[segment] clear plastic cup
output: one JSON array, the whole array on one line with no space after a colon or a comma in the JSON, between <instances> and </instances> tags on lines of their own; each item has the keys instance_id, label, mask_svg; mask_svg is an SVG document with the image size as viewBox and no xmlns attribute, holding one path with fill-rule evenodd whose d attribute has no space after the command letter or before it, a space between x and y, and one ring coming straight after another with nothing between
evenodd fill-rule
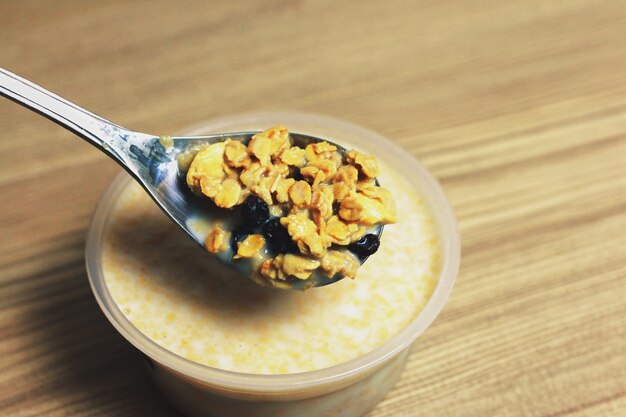
<instances>
[{"instance_id":1,"label":"clear plastic cup","mask_svg":"<svg viewBox=\"0 0 626 417\"><path fill-rule=\"evenodd\" d=\"M285 125L292 131L330 139L341 144L346 144L374 155L404 175L422 196L430 209L441 238L442 248L442 266L437 285L427 305L408 326L381 346L360 357L332 367L307 372L278 375L245 374L213 368L188 360L165 349L140 332L124 315L116 305L104 282L100 256L101 241L111 209L123 189L132 178L123 173L115 179L98 204L89 230L86 247L86 264L92 290L104 313L121 335L146 356L149 372L165 397L184 413L194 417L292 417L352 417L361 416L383 399L400 375L408 357L411 345L439 314L451 291L458 271L460 256L460 241L455 219L449 204L438 182L409 154L379 134L347 122L324 116L302 113L278 113L253 113L214 119L185 130L183 134L194 135L233 131L262 130L273 125Z\"/></svg>"}]
</instances>

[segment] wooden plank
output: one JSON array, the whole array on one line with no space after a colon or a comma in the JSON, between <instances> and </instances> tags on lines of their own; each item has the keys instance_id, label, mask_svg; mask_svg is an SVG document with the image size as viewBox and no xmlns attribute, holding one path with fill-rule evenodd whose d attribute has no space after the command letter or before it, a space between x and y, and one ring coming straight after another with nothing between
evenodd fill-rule
<instances>
[{"instance_id":1,"label":"wooden plank","mask_svg":"<svg viewBox=\"0 0 626 417\"><path fill-rule=\"evenodd\" d=\"M5 1L0 3L0 64L118 123L140 131L171 134L210 117L257 110L298 110L334 115L382 132L421 160L441 180L458 216L463 242L462 267L455 290L443 313L417 342L402 380L369 417L412 416L517 416L540 417L619 416L626 410L626 306L624 302L626 265L626 3L608 0L421 1L287 1L197 2L174 8L170 2ZM0 100L0 196L0 416L176 416L148 381L134 351L108 324L90 293L83 261L85 231L98 198L120 168L93 148L62 129L6 100Z\"/></svg>"}]
</instances>

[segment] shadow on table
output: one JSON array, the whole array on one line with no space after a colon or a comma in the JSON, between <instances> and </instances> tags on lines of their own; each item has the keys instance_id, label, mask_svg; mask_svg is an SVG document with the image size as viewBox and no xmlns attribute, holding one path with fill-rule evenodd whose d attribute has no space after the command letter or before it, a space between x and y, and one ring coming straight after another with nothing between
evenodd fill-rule
<instances>
[{"instance_id":1,"label":"shadow on table","mask_svg":"<svg viewBox=\"0 0 626 417\"><path fill-rule=\"evenodd\" d=\"M26 314L29 326L39 329L31 337L43 353L38 360L43 373L54 377L43 379L37 389L47 393L50 403L63 409L72 410L73 415L85 415L104 414L119 417L131 416L172 417L182 416L161 397L144 370L140 355L109 323L92 296L82 256L76 257L63 266L40 271L36 276L45 281L54 274L55 295L38 301ZM77 242L77 246L84 247L83 242Z\"/></svg>"}]
</instances>

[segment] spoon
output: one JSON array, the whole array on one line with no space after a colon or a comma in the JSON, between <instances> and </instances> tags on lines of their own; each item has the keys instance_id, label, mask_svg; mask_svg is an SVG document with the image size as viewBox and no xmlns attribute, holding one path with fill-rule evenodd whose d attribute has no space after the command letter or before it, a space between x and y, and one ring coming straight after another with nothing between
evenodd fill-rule
<instances>
[{"instance_id":1,"label":"spoon","mask_svg":"<svg viewBox=\"0 0 626 417\"><path fill-rule=\"evenodd\" d=\"M177 158L180 153L199 145L208 145L230 139L247 143L256 132L221 133L204 136L173 137L152 135L128 130L88 111L54 94L39 86L0 67L0 94L42 115L79 136L109 156L124 168L144 189L169 218L182 229L200 246L204 246L205 234L199 232L194 225L211 220L214 210L207 209L206 203L199 201L190 193L179 172ZM299 289L327 285L343 278L340 274L330 278L316 274L306 280L292 279L280 286L292 289ZM231 256L216 256L224 263L257 282L249 265L234 261ZM304 146L309 143L324 141L324 139L296 133L289 133L295 145ZM369 233L381 237L383 226L379 226ZM326 141L336 146L341 153L345 154L347 150L339 145ZM362 264L368 257L360 257Z\"/></svg>"}]
</instances>

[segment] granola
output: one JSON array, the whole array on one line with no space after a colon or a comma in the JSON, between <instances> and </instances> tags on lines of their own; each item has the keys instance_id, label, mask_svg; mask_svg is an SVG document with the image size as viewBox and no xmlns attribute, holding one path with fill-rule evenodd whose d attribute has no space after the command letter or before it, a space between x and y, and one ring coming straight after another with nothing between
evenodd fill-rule
<instances>
[{"instance_id":1,"label":"granola","mask_svg":"<svg viewBox=\"0 0 626 417\"><path fill-rule=\"evenodd\" d=\"M231 139L198 149L189 164L189 155L184 162L187 167L186 182L194 193L208 197L220 208L240 211L242 216L256 216L255 212L246 211L245 207L257 208L264 205L264 219L245 223L258 225L228 246L231 234L241 236L242 230L225 231L221 224L216 226L207 235L205 246L212 253L225 253L232 250L232 259L250 259L260 280L269 285L281 286L290 280L306 280L319 273L330 279L338 275L354 278L362 260L378 248L378 236L366 233L376 227L396 222L395 204L390 193L378 185L379 165L374 157L355 150L342 153L334 144L324 141L309 143L303 148L293 144L286 127L278 126L254 135L247 144ZM362 247L366 239L370 249ZM247 199L255 199L251 205Z\"/></svg>"},{"instance_id":2,"label":"granola","mask_svg":"<svg viewBox=\"0 0 626 417\"><path fill-rule=\"evenodd\" d=\"M233 257L234 259L243 258L252 258L258 255L265 245L265 239L262 235L258 234L252 234L245 238L245 240L239 244L237 250L237 254Z\"/></svg>"},{"instance_id":3,"label":"granola","mask_svg":"<svg viewBox=\"0 0 626 417\"><path fill-rule=\"evenodd\" d=\"M228 241L230 238L230 233L225 231L222 227L218 225L213 228L209 233L206 238L205 243L205 247L209 252L216 253L222 252L226 250L228 246Z\"/></svg>"}]
</instances>

